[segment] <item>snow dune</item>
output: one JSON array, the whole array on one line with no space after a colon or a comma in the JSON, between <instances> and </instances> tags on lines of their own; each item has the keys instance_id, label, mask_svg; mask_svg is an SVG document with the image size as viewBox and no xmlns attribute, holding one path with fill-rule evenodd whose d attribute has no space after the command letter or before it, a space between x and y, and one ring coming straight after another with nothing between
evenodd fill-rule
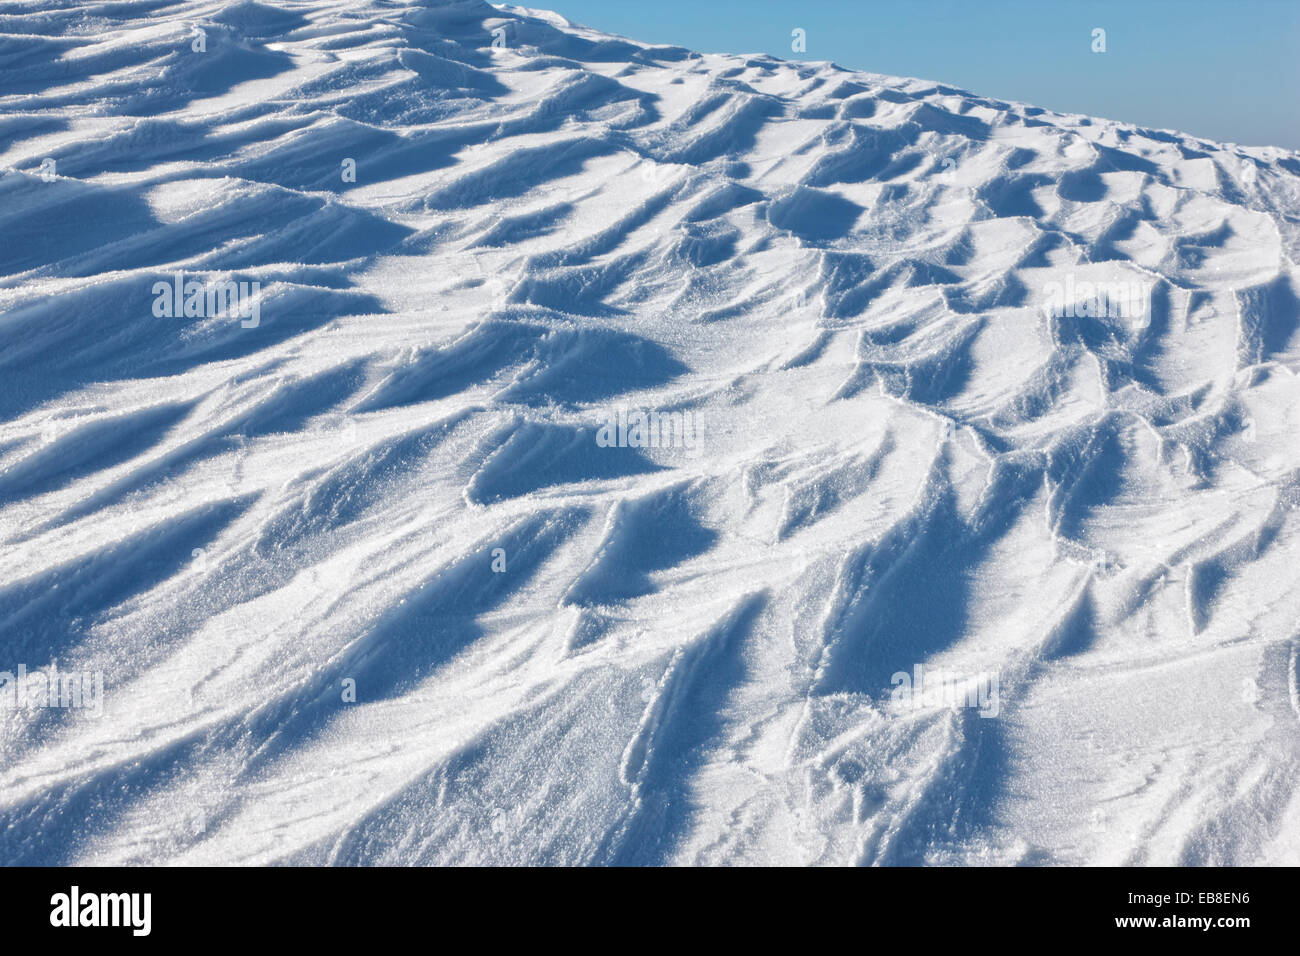
<instances>
[{"instance_id":1,"label":"snow dune","mask_svg":"<svg viewBox=\"0 0 1300 956\"><path fill-rule=\"evenodd\" d=\"M1300 442L1300 154L1234 146L985 98L940 85L757 56L704 55L604 36L544 12L461 2L143 2L0 3L0 669L102 675L98 713L75 707L0 706L0 863L1294 864L1300 861ZM902 698L900 674L946 691ZM229 281L227 308L206 292Z\"/></svg>"}]
</instances>

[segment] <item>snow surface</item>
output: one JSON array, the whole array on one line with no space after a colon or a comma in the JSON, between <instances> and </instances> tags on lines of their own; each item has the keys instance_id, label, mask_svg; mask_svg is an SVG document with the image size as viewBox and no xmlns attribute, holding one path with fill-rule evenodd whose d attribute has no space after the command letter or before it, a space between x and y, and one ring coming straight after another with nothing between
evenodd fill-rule
<instances>
[{"instance_id":1,"label":"snow surface","mask_svg":"<svg viewBox=\"0 0 1300 956\"><path fill-rule=\"evenodd\" d=\"M1238 147L998 101L939 85L756 56L703 55L600 35L548 13L467 2L140 2L0 5L0 667L102 674L102 709L0 707L0 863L1032 863L1300 863L1300 708L1296 674L1300 609L1300 153ZM257 317L156 317L154 285L174 277L258 282ZM635 411L691 415L694 446L606 447L600 425ZM1051 304L1052 287L1101 281L1145 290L1136 310L1082 316ZM996 707L894 694L916 667L960 682L996 681Z\"/></svg>"}]
</instances>

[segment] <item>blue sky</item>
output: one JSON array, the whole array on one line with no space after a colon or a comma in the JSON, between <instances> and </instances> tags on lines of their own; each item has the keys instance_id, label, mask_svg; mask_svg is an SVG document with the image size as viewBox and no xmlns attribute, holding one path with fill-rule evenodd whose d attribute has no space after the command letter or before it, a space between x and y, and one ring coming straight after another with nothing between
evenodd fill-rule
<instances>
[{"instance_id":1,"label":"blue sky","mask_svg":"<svg viewBox=\"0 0 1300 956\"><path fill-rule=\"evenodd\" d=\"M859 0L526 0L527 5L554 9L577 23L646 41L677 44L705 52L764 52L792 59L830 60L849 68L942 81L989 96L1026 102L1064 112L1079 112L1157 128L1171 128L1219 141L1300 149L1300 0ZM807 53L791 52L791 30L797 27L807 31ZM1092 53L1092 29L1106 29L1106 53Z\"/></svg>"}]
</instances>

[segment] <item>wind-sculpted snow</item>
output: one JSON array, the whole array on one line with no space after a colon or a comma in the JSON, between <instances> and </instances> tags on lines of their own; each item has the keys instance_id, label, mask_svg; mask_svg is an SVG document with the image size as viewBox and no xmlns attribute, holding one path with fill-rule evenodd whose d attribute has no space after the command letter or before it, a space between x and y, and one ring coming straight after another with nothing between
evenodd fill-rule
<instances>
[{"instance_id":1,"label":"wind-sculpted snow","mask_svg":"<svg viewBox=\"0 0 1300 956\"><path fill-rule=\"evenodd\" d=\"M0 3L0 788L0 863L1297 863L1300 850L1300 271L1300 154L1232 146L983 98L944 86L769 58L703 55L603 36L546 13L466 2L370 3ZM32 698L57 667L57 708Z\"/></svg>"}]
</instances>

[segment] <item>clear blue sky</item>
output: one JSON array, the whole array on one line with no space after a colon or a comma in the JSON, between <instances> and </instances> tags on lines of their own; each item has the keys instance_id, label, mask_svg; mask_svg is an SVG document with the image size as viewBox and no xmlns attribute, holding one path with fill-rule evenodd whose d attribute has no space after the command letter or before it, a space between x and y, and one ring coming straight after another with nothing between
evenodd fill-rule
<instances>
[{"instance_id":1,"label":"clear blue sky","mask_svg":"<svg viewBox=\"0 0 1300 956\"><path fill-rule=\"evenodd\" d=\"M1086 113L1156 128L1172 128L1214 140L1300 149L1300 0L914 0L525 0L525 5L554 9L577 23L644 41L676 44L704 52L767 53L792 59L829 60L848 68L941 81L988 96L1016 100L1064 112ZM797 27L807 31L807 53L791 52L791 30ZM1093 27L1106 29L1107 53L1091 52Z\"/></svg>"}]
</instances>

